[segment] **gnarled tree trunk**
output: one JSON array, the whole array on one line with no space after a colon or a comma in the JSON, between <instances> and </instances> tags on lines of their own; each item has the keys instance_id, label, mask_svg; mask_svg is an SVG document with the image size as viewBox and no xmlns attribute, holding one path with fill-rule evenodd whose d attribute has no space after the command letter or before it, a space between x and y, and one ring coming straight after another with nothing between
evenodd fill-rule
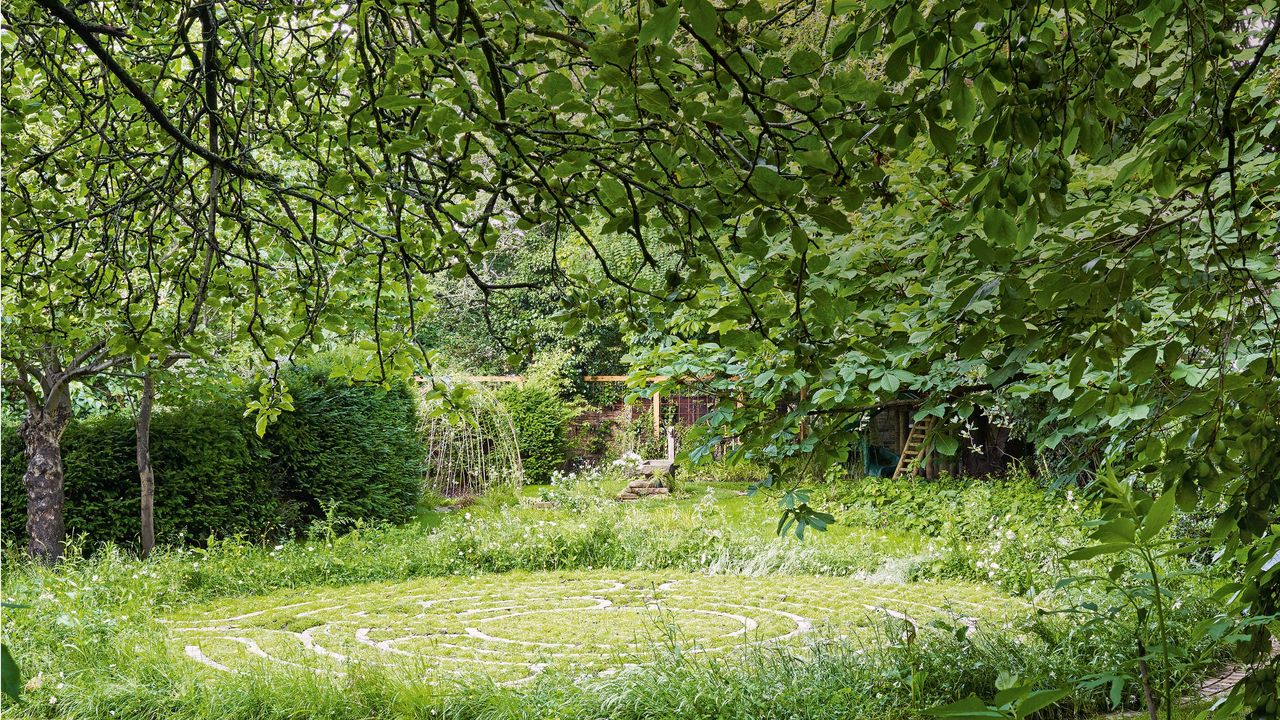
<instances>
[{"instance_id":1,"label":"gnarled tree trunk","mask_svg":"<svg viewBox=\"0 0 1280 720\"><path fill-rule=\"evenodd\" d=\"M29 540L28 553L45 564L51 564L62 558L65 543L64 500L64 474L60 444L62 435L71 418L70 392L63 382L43 406L30 407L17 432L24 443L27 465L23 480L27 493L27 532Z\"/></svg>"}]
</instances>

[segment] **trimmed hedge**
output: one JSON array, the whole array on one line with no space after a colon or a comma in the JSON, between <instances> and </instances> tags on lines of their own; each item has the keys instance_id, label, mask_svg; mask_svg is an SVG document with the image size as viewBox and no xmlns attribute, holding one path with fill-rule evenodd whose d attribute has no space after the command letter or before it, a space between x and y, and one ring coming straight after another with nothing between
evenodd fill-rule
<instances>
[{"instance_id":1,"label":"trimmed hedge","mask_svg":"<svg viewBox=\"0 0 1280 720\"><path fill-rule=\"evenodd\" d=\"M259 439L239 398L204 406L159 412L153 418L151 451L156 478L155 517L158 543L202 542L210 536L243 535L255 541L296 532L333 504L340 516L376 521L402 522L413 514L421 487L424 448L417 436L416 404L410 389L402 385L389 390L329 379L324 368L293 368L287 375L295 411L286 413ZM102 417L71 423L63 437L67 530L87 535L90 545L106 541L133 545L139 534L139 483L136 470L135 431L131 417ZM26 499L22 479L26 463L21 441L12 430L0 436L0 457L2 461L0 531L6 539L25 539Z\"/></svg>"},{"instance_id":2,"label":"trimmed hedge","mask_svg":"<svg viewBox=\"0 0 1280 720\"><path fill-rule=\"evenodd\" d=\"M153 418L151 452L156 479L155 512L157 542L202 541L209 537L241 533L259 536L275 532L281 504L265 466L267 453L240 409L229 405L190 408L182 411L157 413ZM68 531L86 534L91 541L136 542L140 530L139 499L134 422L128 417L106 417L70 424L62 441L66 496L65 515ZM22 479L26 464L22 443L14 432L3 434L3 498L2 531L5 538L25 538L26 500Z\"/></svg>"},{"instance_id":3,"label":"trimmed hedge","mask_svg":"<svg viewBox=\"0 0 1280 720\"><path fill-rule=\"evenodd\" d=\"M322 515L327 505L335 505L338 516L399 522L412 518L422 489L425 447L418 433L417 403L411 390L404 384L393 385L391 390L330 379L325 365L315 365L294 369L284 377L293 398L294 411L283 414L268 430L264 439L272 457L269 464L273 474L283 480L282 493L288 502L298 505L304 520Z\"/></svg>"},{"instance_id":4,"label":"trimmed hedge","mask_svg":"<svg viewBox=\"0 0 1280 720\"><path fill-rule=\"evenodd\" d=\"M502 390L499 397L511 417L520 446L520 453L526 482L532 484L544 484L549 482L553 472L562 469L566 462L568 446L565 429L566 423L572 413L566 404L551 391L538 387L513 387Z\"/></svg>"}]
</instances>

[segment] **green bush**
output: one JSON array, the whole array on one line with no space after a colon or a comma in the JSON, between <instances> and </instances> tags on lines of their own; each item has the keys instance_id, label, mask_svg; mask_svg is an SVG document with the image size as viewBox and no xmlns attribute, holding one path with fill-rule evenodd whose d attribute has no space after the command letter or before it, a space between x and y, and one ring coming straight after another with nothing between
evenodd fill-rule
<instances>
[{"instance_id":1,"label":"green bush","mask_svg":"<svg viewBox=\"0 0 1280 720\"><path fill-rule=\"evenodd\" d=\"M295 410L283 414L268 430L263 440L270 454L269 468L286 500L300 508L303 521L321 517L331 505L338 516L400 523L413 516L421 491L425 447L418 436L415 398L403 382L386 389L331 378L323 360L306 366L295 366L285 376Z\"/></svg>"},{"instance_id":2,"label":"green bush","mask_svg":"<svg viewBox=\"0 0 1280 720\"><path fill-rule=\"evenodd\" d=\"M520 446L520 451L526 482L540 484L549 482L553 472L564 467L567 456L566 423L573 413L568 405L551 391L540 387L508 387L499 396L512 419Z\"/></svg>"},{"instance_id":3,"label":"green bush","mask_svg":"<svg viewBox=\"0 0 1280 720\"><path fill-rule=\"evenodd\" d=\"M416 407L411 391L403 383L388 390L329 379L323 360L312 366L294 367L285 374L296 410L283 414L262 439L254 433L254 418L245 418L243 398L231 398L216 403L157 412L152 423L152 458L156 479L155 512L157 543L202 542L210 536L242 535L256 540L291 534L326 514L360 520L400 522L412 517L420 495L424 448L417 435ZM72 423L62 438L68 531L86 535L91 547L103 542L136 543L140 529L135 430L131 417L107 416ZM0 443L2 467L0 534L6 539L24 539L26 500L22 479L26 463L22 444L14 432L5 432Z\"/></svg>"},{"instance_id":4,"label":"green bush","mask_svg":"<svg viewBox=\"0 0 1280 720\"><path fill-rule=\"evenodd\" d=\"M1091 507L1069 490L1047 489L1025 474L1014 473L1007 477L993 477L981 480L943 476L935 480L877 478L868 477L835 486L831 496L841 504L840 522L915 533L928 540L928 552L911 571L914 579L957 578L989 582L1015 594L1032 593L1050 587L1063 572L1057 560L1072 547L1084 543L1081 526Z\"/></svg>"},{"instance_id":5,"label":"green bush","mask_svg":"<svg viewBox=\"0 0 1280 720\"><path fill-rule=\"evenodd\" d=\"M157 413L153 420L151 450L156 482L155 515L157 542L172 543L240 533L258 537L278 531L282 508L264 465L266 452L240 408L227 405L202 406ZM66 521L69 532L86 534L91 542L135 543L140 531L139 498L134 422L126 417L102 417L69 425L62 442L65 475ZM25 535L26 498L22 480L26 464L22 444L15 432L3 434L3 496L2 533L8 539Z\"/></svg>"}]
</instances>

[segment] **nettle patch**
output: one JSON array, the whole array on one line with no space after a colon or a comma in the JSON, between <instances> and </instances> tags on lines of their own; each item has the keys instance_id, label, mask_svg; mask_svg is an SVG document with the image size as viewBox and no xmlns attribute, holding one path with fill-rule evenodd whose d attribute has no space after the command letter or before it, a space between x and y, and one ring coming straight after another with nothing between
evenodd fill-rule
<instances>
[{"instance_id":1,"label":"nettle patch","mask_svg":"<svg viewBox=\"0 0 1280 720\"><path fill-rule=\"evenodd\" d=\"M520 683L553 666L583 673L608 673L653 661L655 648L676 646L684 653L725 653L748 646L821 638L884 637L933 630L933 625L970 626L1010 622L1029 608L984 587L949 584L885 584L842 578L709 576L678 573L588 572L496 575L473 578L430 578L395 584L377 584L241 599L192 609L167 619L176 649L209 669L231 673L255 671L267 663L340 676L357 664L384 666L430 682L480 673L500 683Z\"/></svg>"}]
</instances>

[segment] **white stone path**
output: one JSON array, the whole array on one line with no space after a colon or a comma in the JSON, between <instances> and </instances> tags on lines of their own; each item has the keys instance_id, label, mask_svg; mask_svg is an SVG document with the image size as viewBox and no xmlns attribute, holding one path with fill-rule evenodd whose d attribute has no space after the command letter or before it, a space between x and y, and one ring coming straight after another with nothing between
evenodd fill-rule
<instances>
[{"instance_id":1,"label":"white stone path","mask_svg":"<svg viewBox=\"0 0 1280 720\"><path fill-rule=\"evenodd\" d=\"M231 613L219 607L171 621L172 634L188 658L218 672L234 673L268 663L340 677L353 662L398 667L428 680L480 672L506 684L528 682L553 663L566 663L585 672L607 672L641 663L655 644L677 642L685 653L724 653L743 646L789 642L824 628L839 636L870 630L889 621L918 625L917 618L946 617L969 625L975 617L1001 617L1026 607L982 588L922 584L886 585L841 578L742 578L733 576L665 575L581 573L482 577L477 579L426 579L399 584L316 590L315 598L273 605L270 597L231 602ZM235 606L256 603L256 609L235 613Z\"/></svg>"}]
</instances>

